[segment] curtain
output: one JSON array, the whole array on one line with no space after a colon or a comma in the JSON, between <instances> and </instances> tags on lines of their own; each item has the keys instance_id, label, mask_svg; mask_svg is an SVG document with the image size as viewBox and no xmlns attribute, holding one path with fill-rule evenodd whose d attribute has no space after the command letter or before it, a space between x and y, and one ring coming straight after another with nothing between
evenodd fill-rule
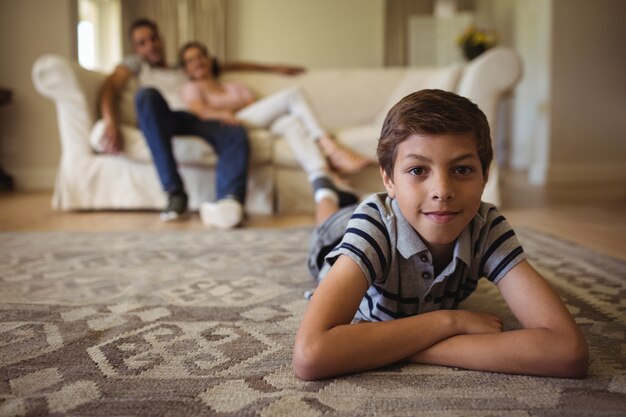
<instances>
[{"instance_id":1,"label":"curtain","mask_svg":"<svg viewBox=\"0 0 626 417\"><path fill-rule=\"evenodd\" d=\"M211 53L223 59L226 49L226 0L123 0L121 9L122 17L122 26L125 32L124 55L132 53L132 47L128 40L128 29L134 20L141 18L147 18L153 20L157 23L165 45L167 63L174 66L177 62L177 50L187 41L196 40L206 44Z\"/></svg>"}]
</instances>

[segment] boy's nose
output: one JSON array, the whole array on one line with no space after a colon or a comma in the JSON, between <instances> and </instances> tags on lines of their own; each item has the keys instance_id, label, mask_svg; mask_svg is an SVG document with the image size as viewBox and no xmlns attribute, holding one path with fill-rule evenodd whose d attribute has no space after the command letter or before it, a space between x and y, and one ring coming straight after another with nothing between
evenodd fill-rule
<instances>
[{"instance_id":1,"label":"boy's nose","mask_svg":"<svg viewBox=\"0 0 626 417\"><path fill-rule=\"evenodd\" d=\"M433 179L433 184L431 192L431 196L433 200L440 201L446 201L452 199L454 195L453 185L449 178L445 175L436 175Z\"/></svg>"}]
</instances>

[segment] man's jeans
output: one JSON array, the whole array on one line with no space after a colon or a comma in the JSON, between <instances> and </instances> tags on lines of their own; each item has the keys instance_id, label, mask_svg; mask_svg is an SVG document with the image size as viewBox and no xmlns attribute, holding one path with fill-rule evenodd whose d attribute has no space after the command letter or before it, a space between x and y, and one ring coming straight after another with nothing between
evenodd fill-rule
<instances>
[{"instance_id":1,"label":"man's jeans","mask_svg":"<svg viewBox=\"0 0 626 417\"><path fill-rule=\"evenodd\" d=\"M184 192L184 186L178 171L173 152L172 140L174 135L194 135L202 137L205 141L213 147L218 155L218 161L216 171L216 199L231 197L244 204L246 189L248 164L250 149L246 130L241 126L230 126L217 121L211 121L201 120L188 112L171 110L159 92L153 88L142 88L136 93L135 100L139 125L149 145L158 174L164 190L168 193Z\"/></svg>"}]
</instances>

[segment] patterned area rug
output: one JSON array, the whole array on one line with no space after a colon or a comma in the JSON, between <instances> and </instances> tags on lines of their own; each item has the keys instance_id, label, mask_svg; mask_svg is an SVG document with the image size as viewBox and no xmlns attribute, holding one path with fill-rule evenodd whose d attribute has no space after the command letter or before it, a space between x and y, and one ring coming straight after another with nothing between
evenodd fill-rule
<instances>
[{"instance_id":1,"label":"patterned area rug","mask_svg":"<svg viewBox=\"0 0 626 417\"><path fill-rule=\"evenodd\" d=\"M584 331L590 345L592 362L589 377L583 380L554 379L475 372L451 368L405 364L321 382L303 382L294 377L290 366L292 341L306 303L301 294L313 284L305 267L309 230L244 230L229 232L122 232L100 233L55 232L45 233L0 233L0 416L66 415L71 416L185 415L306 416L332 415L353 416L625 416L626 410L626 263L530 230L518 231L532 262L555 286ZM465 303L466 307L492 311L504 317L507 329L518 326L494 288L486 284Z\"/></svg>"}]
</instances>

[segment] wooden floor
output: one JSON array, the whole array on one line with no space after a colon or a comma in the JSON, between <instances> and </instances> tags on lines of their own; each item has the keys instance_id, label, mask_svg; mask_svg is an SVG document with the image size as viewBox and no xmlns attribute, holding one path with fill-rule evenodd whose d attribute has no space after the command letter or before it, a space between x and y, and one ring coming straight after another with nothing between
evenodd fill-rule
<instances>
[{"instance_id":1,"label":"wooden floor","mask_svg":"<svg viewBox=\"0 0 626 417\"><path fill-rule=\"evenodd\" d=\"M502 210L514 227L528 227L572 241L617 258L626 260L626 190L614 186L603 190L596 187L590 190L572 189L546 189L529 186L519 174L514 173L503 177L503 199ZM115 230L207 230L196 213L186 222L164 223L159 220L156 212L62 212L50 209L51 191L37 192L17 192L0 194L0 231L41 231L64 230L96 231ZM308 214L272 216L249 216L244 227L255 228L266 228L273 227L284 228L314 225L313 216Z\"/></svg>"}]
</instances>

